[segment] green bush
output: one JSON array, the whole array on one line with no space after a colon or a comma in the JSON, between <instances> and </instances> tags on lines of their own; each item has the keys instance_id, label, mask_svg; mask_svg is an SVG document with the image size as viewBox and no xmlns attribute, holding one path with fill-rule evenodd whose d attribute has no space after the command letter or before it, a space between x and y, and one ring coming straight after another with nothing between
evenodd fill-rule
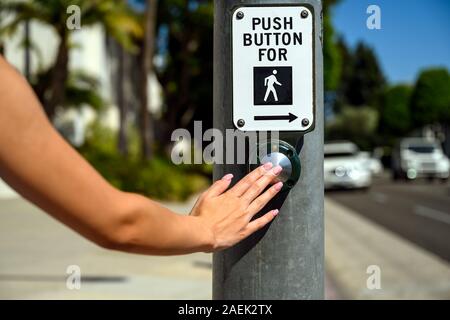
<instances>
[{"instance_id":1,"label":"green bush","mask_svg":"<svg viewBox=\"0 0 450 320\"><path fill-rule=\"evenodd\" d=\"M198 192L207 187L209 180L203 175L196 173L193 168L186 166L178 166L174 164L166 157L157 154L152 160L146 161L142 161L137 153L138 148L131 147L136 144L135 141L130 141L130 154L127 156L120 155L117 150L116 138L116 134L110 130L102 127L96 122L90 129L85 143L79 150L84 157L98 170L101 175L117 188L126 191L139 193L153 198L174 201L181 201L186 199L191 195ZM138 135L130 134L131 140L136 139Z\"/></svg>"},{"instance_id":2,"label":"green bush","mask_svg":"<svg viewBox=\"0 0 450 320\"><path fill-rule=\"evenodd\" d=\"M362 150L370 150L375 145L375 135L378 124L378 112L374 109L370 107L363 107L346 106L342 110L333 120L326 125L325 132L327 140L349 140L357 144Z\"/></svg>"}]
</instances>

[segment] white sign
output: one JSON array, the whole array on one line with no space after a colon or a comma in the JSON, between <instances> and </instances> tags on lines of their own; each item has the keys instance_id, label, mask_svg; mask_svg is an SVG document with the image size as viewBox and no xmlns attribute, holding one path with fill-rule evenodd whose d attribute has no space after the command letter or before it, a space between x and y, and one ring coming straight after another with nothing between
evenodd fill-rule
<instances>
[{"instance_id":1,"label":"white sign","mask_svg":"<svg viewBox=\"0 0 450 320\"><path fill-rule=\"evenodd\" d=\"M232 17L233 113L233 121L236 127L245 131L307 131L314 124L313 65L313 14L308 8L301 6L265 6L261 7L242 7L235 10Z\"/></svg>"}]
</instances>

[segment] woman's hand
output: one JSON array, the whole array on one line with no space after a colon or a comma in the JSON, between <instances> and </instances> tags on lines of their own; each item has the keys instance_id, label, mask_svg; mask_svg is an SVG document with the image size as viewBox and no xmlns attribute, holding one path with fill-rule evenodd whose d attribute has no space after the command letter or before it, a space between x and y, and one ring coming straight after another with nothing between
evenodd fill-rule
<instances>
[{"instance_id":1,"label":"woman's hand","mask_svg":"<svg viewBox=\"0 0 450 320\"><path fill-rule=\"evenodd\" d=\"M201 251L213 251L231 246L265 225L273 219L278 211L273 211L251 222L252 217L281 189L282 183L276 184L260 195L282 168L260 167L248 175L227 192L232 176L228 175L218 181L202 195L192 211L192 216L178 215L154 201L139 195L119 191L112 186L95 171L59 134L47 119L39 102L26 81L0 57L0 74L4 80L0 86L0 174L5 180L25 197L53 216L85 237L106 248L137 253L159 255L184 254Z\"/></svg>"},{"instance_id":2,"label":"woman's hand","mask_svg":"<svg viewBox=\"0 0 450 320\"><path fill-rule=\"evenodd\" d=\"M256 219L251 221L255 214L259 212L281 189L283 184L282 182L278 182L262 193L266 188L283 169L279 166L272 168L272 163L266 163L250 173L229 190L224 192L229 186L233 177L231 174L225 175L222 179L217 181L205 192L200 197L191 212L191 216L198 218L199 223L207 233L210 238L211 247L209 251L217 251L232 246L266 225L273 220L278 213L278 210L273 210Z\"/></svg>"}]
</instances>

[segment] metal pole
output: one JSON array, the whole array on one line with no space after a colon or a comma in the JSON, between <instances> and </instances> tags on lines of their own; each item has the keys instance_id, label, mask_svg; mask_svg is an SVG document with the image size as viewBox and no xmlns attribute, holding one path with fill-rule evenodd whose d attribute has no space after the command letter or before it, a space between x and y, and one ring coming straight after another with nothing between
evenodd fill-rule
<instances>
[{"instance_id":1,"label":"metal pole","mask_svg":"<svg viewBox=\"0 0 450 320\"><path fill-rule=\"evenodd\" d=\"M280 207L280 213L270 226L233 247L213 255L213 299L324 299L324 231L323 208L324 204L323 181L323 76L321 32L322 28L321 14L322 10L320 1L316 0L271 0L270 2L262 0L215 0L214 45L214 127L224 132L228 129L233 129L232 115L231 14L237 6L278 4L289 5L309 4L314 10L315 44L314 52L315 58L314 78L316 99L315 114L315 130L306 134L303 139L298 135L295 140L303 144L299 154L302 166L301 176L297 184L287 193L277 196L268 207ZM225 173L233 173L236 181L247 174L247 166L226 164L214 166L214 179L220 179ZM292 141L292 136L284 136L281 132L279 138Z\"/></svg>"}]
</instances>

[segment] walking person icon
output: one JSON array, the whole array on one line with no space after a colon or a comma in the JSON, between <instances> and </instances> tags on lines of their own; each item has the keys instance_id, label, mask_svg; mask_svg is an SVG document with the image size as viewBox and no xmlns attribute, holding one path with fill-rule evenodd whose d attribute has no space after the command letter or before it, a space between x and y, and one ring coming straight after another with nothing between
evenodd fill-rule
<instances>
[{"instance_id":1,"label":"walking person icon","mask_svg":"<svg viewBox=\"0 0 450 320\"><path fill-rule=\"evenodd\" d=\"M264 86L267 87L266 92L264 97L264 101L266 102L271 92L273 96L275 101L278 102L278 98L276 90L274 86L276 84L280 86L282 86L282 85L278 80L276 76L277 72L277 70L273 70L272 73L274 73L264 79Z\"/></svg>"},{"instance_id":2,"label":"walking person icon","mask_svg":"<svg viewBox=\"0 0 450 320\"><path fill-rule=\"evenodd\" d=\"M290 105L292 105L292 66L255 66L253 69L253 101L255 106Z\"/></svg>"}]
</instances>

